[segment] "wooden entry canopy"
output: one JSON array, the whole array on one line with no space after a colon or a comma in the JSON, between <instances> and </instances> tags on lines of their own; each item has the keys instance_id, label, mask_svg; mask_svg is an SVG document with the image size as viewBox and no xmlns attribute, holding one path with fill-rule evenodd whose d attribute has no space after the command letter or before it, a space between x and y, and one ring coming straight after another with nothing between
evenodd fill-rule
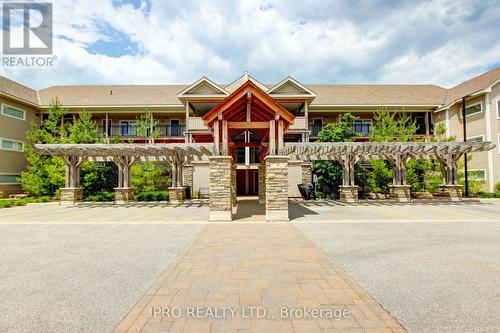
<instances>
[{"instance_id":1,"label":"wooden entry canopy","mask_svg":"<svg viewBox=\"0 0 500 333\"><path fill-rule=\"evenodd\" d=\"M158 143L156 144L36 144L33 149L41 154L46 155L61 156L65 162L66 168L66 187L78 187L80 166L85 161L99 161L108 160L113 161L118 165L119 171L119 188L125 188L130 186L130 169L134 162L141 160L158 160L167 162L171 165L172 171L172 187L178 187L182 186L182 172L184 165L189 163L194 160L200 160L205 156L211 156L213 153L213 144L191 143L187 144L183 143L172 143L164 144Z\"/></svg>"},{"instance_id":2,"label":"wooden entry canopy","mask_svg":"<svg viewBox=\"0 0 500 333\"><path fill-rule=\"evenodd\" d=\"M286 144L283 153L293 158L305 161L326 160L331 160L339 162L343 169L343 185L354 186L354 165L360 160L384 159L390 162L394 167L394 185L406 185L406 163L411 159L435 159L440 162L445 185L457 185L457 161L466 154L487 151L492 149L496 146L490 142L356 142L319 143L294 143Z\"/></svg>"},{"instance_id":3,"label":"wooden entry canopy","mask_svg":"<svg viewBox=\"0 0 500 333\"><path fill-rule=\"evenodd\" d=\"M284 133L290 124L294 124L295 116L283 107L270 96L255 84L249 80L219 103L216 107L209 111L203 118L204 122L212 129L214 137L214 154L229 155L229 141L248 129L263 142L269 140L268 154L276 154L276 146L279 151L284 148Z\"/></svg>"}]
</instances>

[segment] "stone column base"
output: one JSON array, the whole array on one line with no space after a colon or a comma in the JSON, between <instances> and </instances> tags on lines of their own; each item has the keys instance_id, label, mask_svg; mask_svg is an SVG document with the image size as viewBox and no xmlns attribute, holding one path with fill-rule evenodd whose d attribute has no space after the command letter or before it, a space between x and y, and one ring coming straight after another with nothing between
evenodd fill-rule
<instances>
[{"instance_id":1,"label":"stone column base","mask_svg":"<svg viewBox=\"0 0 500 333\"><path fill-rule=\"evenodd\" d=\"M340 186L340 201L342 202L351 203L355 203L359 202L358 195L358 186Z\"/></svg>"},{"instance_id":2,"label":"stone column base","mask_svg":"<svg viewBox=\"0 0 500 333\"><path fill-rule=\"evenodd\" d=\"M209 213L209 222L230 222L233 220L232 211L218 211L210 210Z\"/></svg>"},{"instance_id":3,"label":"stone column base","mask_svg":"<svg viewBox=\"0 0 500 333\"><path fill-rule=\"evenodd\" d=\"M439 186L440 190L440 193L442 196L449 197L451 201L460 201L462 198L462 187L459 185L441 185Z\"/></svg>"},{"instance_id":4,"label":"stone column base","mask_svg":"<svg viewBox=\"0 0 500 333\"><path fill-rule=\"evenodd\" d=\"M126 204L134 200L134 189L130 187L125 187L123 188L114 188L115 192L115 203L118 204Z\"/></svg>"},{"instance_id":5,"label":"stone column base","mask_svg":"<svg viewBox=\"0 0 500 333\"><path fill-rule=\"evenodd\" d=\"M169 192L169 203L172 204L176 205L181 204L184 202L185 196L185 188L181 187L170 187L168 188Z\"/></svg>"},{"instance_id":6,"label":"stone column base","mask_svg":"<svg viewBox=\"0 0 500 333\"><path fill-rule=\"evenodd\" d=\"M411 186L407 185L394 185L390 186L390 198L396 199L399 202L411 202Z\"/></svg>"},{"instance_id":7,"label":"stone column base","mask_svg":"<svg viewBox=\"0 0 500 333\"><path fill-rule=\"evenodd\" d=\"M60 204L63 205L74 205L78 203L83 201L83 188L61 188L61 199Z\"/></svg>"},{"instance_id":8,"label":"stone column base","mask_svg":"<svg viewBox=\"0 0 500 333\"><path fill-rule=\"evenodd\" d=\"M289 220L289 214L288 210L266 210L266 221L269 222L288 222Z\"/></svg>"}]
</instances>

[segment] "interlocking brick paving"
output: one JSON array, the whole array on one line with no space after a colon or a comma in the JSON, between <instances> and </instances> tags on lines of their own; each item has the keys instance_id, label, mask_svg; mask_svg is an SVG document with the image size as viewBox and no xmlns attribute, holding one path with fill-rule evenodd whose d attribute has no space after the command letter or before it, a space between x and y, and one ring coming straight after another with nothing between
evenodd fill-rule
<instances>
[{"instance_id":1,"label":"interlocking brick paving","mask_svg":"<svg viewBox=\"0 0 500 333\"><path fill-rule=\"evenodd\" d=\"M406 332L403 328L318 247L296 228L288 224L253 223L249 224L209 224L136 304L116 328L115 332L321 332ZM316 315L305 316L304 310L315 311ZM286 308L289 315L281 311Z\"/></svg>"}]
</instances>

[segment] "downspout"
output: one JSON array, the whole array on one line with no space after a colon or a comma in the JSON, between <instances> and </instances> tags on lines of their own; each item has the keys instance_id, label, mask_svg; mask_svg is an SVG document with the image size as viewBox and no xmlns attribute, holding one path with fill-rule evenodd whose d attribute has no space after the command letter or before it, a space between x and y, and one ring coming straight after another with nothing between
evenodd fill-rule
<instances>
[{"instance_id":1,"label":"downspout","mask_svg":"<svg viewBox=\"0 0 500 333\"><path fill-rule=\"evenodd\" d=\"M463 127L463 142L467 142L466 121L466 104L465 106L467 96L463 96L465 97L462 97L462 107ZM464 192L465 198L469 196L468 175L467 153L465 153L464 156L464 162L465 182L465 194Z\"/></svg>"}]
</instances>

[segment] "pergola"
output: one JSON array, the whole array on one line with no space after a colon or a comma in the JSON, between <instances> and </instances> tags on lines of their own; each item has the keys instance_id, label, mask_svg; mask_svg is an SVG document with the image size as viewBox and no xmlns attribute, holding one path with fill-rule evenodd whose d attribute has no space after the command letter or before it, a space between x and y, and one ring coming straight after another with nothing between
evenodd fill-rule
<instances>
[{"instance_id":1,"label":"pergola","mask_svg":"<svg viewBox=\"0 0 500 333\"><path fill-rule=\"evenodd\" d=\"M331 160L336 161L342 166L343 186L347 188L354 187L354 165L361 160L384 159L391 163L394 168L393 186L406 187L406 163L411 159L437 159L440 163L444 178L444 187L457 189L457 161L465 154L487 151L496 147L490 142L373 142L359 142L315 143L285 143L284 154L296 159L307 161L324 160ZM404 196L404 201L409 201L409 187Z\"/></svg>"},{"instance_id":2,"label":"pergola","mask_svg":"<svg viewBox=\"0 0 500 333\"><path fill-rule=\"evenodd\" d=\"M205 156L211 156L213 153L213 144L209 143L168 143L166 144L39 144L35 145L34 149L41 154L48 155L61 156L65 163L66 169L65 188L70 189L79 188L80 176L80 167L83 162L88 161L97 161L101 160L113 161L117 164L119 171L118 176L119 176L117 189L123 197L118 201L128 201L133 194L130 183L131 173L131 166L136 162L140 160L154 160L165 161L170 164L172 171L172 188L179 189L178 194L180 195L182 183L182 172L184 165L190 163L194 160L200 160Z\"/></svg>"}]
</instances>

